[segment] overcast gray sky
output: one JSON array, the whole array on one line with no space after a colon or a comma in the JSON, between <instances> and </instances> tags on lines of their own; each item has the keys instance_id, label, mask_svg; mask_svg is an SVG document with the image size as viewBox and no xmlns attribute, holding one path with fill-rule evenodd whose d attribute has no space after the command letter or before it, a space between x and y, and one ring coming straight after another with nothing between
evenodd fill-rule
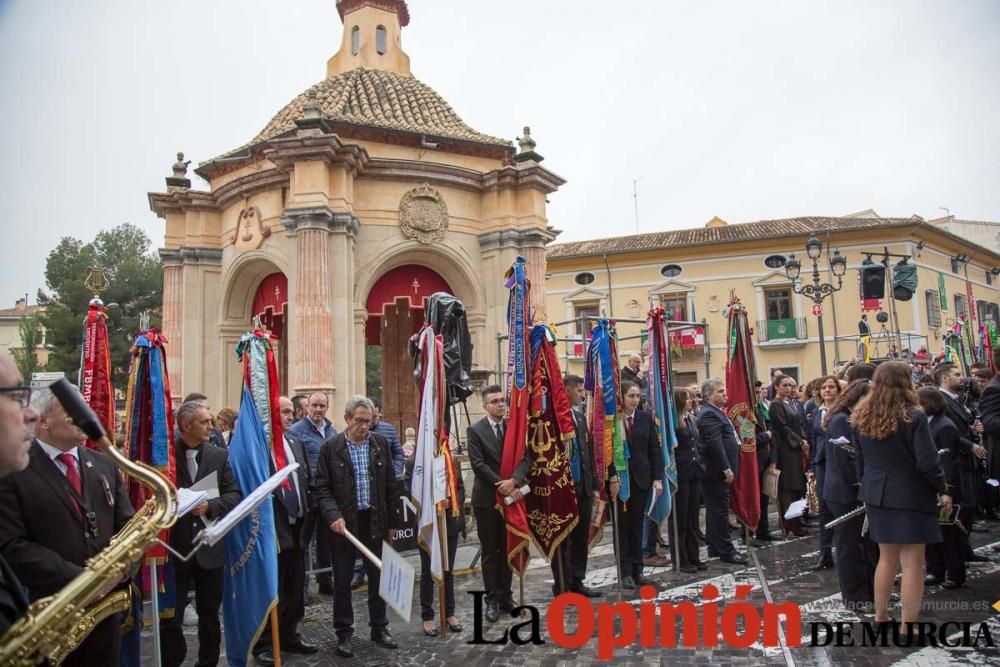
<instances>
[{"instance_id":1,"label":"overcast gray sky","mask_svg":"<svg viewBox=\"0 0 1000 667\"><path fill-rule=\"evenodd\" d=\"M940 216L944 206L961 218L1000 220L1000 2L993 0L933 1L722 2L547 0L409 0L411 23L402 36L415 75L443 95L472 128L513 140L528 123L548 166L570 182L550 198L550 221L567 241L634 232L633 179L638 178L641 232L701 226L715 214L731 222L803 215L840 215L872 207L883 216ZM63 235L90 240L100 230L129 220L145 229L157 247L162 243L163 224L148 209L146 192L162 190L177 149L197 163L247 142L288 100L325 76L325 62L338 48L342 26L332 0L104 0L98 2L0 0L0 130L3 147L0 208L4 254L0 308L44 285L44 258Z\"/></svg>"}]
</instances>

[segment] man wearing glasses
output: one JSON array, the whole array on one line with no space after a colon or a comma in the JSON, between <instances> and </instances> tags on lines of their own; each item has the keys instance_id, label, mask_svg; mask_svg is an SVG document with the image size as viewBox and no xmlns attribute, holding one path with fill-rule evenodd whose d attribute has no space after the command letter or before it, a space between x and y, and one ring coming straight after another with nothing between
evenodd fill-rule
<instances>
[{"instance_id":1,"label":"man wearing glasses","mask_svg":"<svg viewBox=\"0 0 1000 667\"><path fill-rule=\"evenodd\" d=\"M383 539L388 541L391 528L399 527L400 489L394 469L389 442L382 436L369 430L373 420L374 406L371 400L363 396L353 396L348 400L345 410L346 430L323 443L317 466L316 492L321 516L321 530L325 527L332 532L334 587L334 628L338 638L337 655L350 658L354 655L351 640L354 622L350 585L356 556L361 556L344 534L350 532L377 556L381 556ZM385 648L394 649L398 646L389 632L385 601L379 596L380 570L365 558L364 563L369 580L368 603L372 641Z\"/></svg>"},{"instance_id":2,"label":"man wearing glasses","mask_svg":"<svg viewBox=\"0 0 1000 667\"><path fill-rule=\"evenodd\" d=\"M31 390L24 386L14 360L6 353L0 351L0 477L25 469L29 462L29 453L34 426L38 419L38 413L30 404ZM20 584L17 577L0 555L0 638L4 635L10 626L27 611L28 604L27 593Z\"/></svg>"},{"instance_id":3,"label":"man wearing glasses","mask_svg":"<svg viewBox=\"0 0 1000 667\"><path fill-rule=\"evenodd\" d=\"M468 428L467 435L469 461L475 477L472 496L472 505L481 544L482 569L486 602L485 619L492 624L499 619L499 611L511 612L515 606L511 589L512 575L506 554L506 532L504 516L497 508L496 493L512 497L516 503L522 496L520 489L527 476L530 466L527 447L525 457L515 470L511 479L503 480L500 475L500 470L506 426L505 418L506 402L500 385L490 385L483 390L482 397L486 415Z\"/></svg>"},{"instance_id":4,"label":"man wearing glasses","mask_svg":"<svg viewBox=\"0 0 1000 667\"><path fill-rule=\"evenodd\" d=\"M27 468L0 479L0 551L28 590L32 601L54 594L82 572L87 561L109 545L111 539L134 514L126 488L111 459L80 445L86 437L70 419L49 389L32 391L31 403L40 414ZM62 665L119 665L121 614L113 614L99 624Z\"/></svg>"}]
</instances>

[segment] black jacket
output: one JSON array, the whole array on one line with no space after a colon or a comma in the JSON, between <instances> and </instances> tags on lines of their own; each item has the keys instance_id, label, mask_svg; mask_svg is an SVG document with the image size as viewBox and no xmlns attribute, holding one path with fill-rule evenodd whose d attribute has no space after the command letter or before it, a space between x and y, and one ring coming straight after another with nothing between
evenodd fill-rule
<instances>
[{"instance_id":1,"label":"black jacket","mask_svg":"<svg viewBox=\"0 0 1000 667\"><path fill-rule=\"evenodd\" d=\"M933 440L941 458L942 469L944 470L946 490L956 504L975 502L974 475L961 472L960 465L962 445L959 431L953 422L945 413L929 420Z\"/></svg>"},{"instance_id":2,"label":"black jacket","mask_svg":"<svg viewBox=\"0 0 1000 667\"><path fill-rule=\"evenodd\" d=\"M239 503L242 496L228 462L228 451L207 442L199 447L197 476L195 480L190 480L185 453L186 445L179 439L176 447L177 487L188 488L214 471L217 475L219 497L208 500L207 518L213 520L223 517ZM206 527L202 518L189 513L179 519L170 530L169 542L172 548L184 555L191 551L193 541L199 532ZM201 546L195 554L196 562L204 569L222 568L225 564L225 542L221 541L213 546Z\"/></svg>"},{"instance_id":3,"label":"black jacket","mask_svg":"<svg viewBox=\"0 0 1000 667\"><path fill-rule=\"evenodd\" d=\"M804 491L805 483L802 466L802 442L807 439L805 426L797 406L789 404L781 399L775 399L769 406L772 428L772 441L775 448L778 466L781 471L780 484L783 491Z\"/></svg>"},{"instance_id":4,"label":"black jacket","mask_svg":"<svg viewBox=\"0 0 1000 667\"><path fill-rule=\"evenodd\" d=\"M907 423L900 421L897 431L884 440L875 440L859 434L858 476L861 482L861 499L869 505L935 514L937 506L937 493L944 492L944 476L926 417L922 410L916 409L911 414L911 421Z\"/></svg>"},{"instance_id":5,"label":"black jacket","mask_svg":"<svg viewBox=\"0 0 1000 667\"><path fill-rule=\"evenodd\" d=\"M299 467L293 475L298 477L299 491L299 500L304 516L298 518L294 524L290 522L288 512L281 498L283 491L281 486L272 493L272 503L274 510L276 535L280 549L289 549L294 548L307 549L311 536L311 531L305 528L310 516L310 505L312 501L309 490L312 484L312 478L304 448L301 442L286 433L284 436L288 441L295 460Z\"/></svg>"},{"instance_id":6,"label":"black jacket","mask_svg":"<svg viewBox=\"0 0 1000 667\"><path fill-rule=\"evenodd\" d=\"M713 482L721 481L725 478L724 471L729 468L735 477L739 472L739 458L740 444L731 421L721 410L713 405L705 403L698 417L697 427L702 458L705 469L705 480Z\"/></svg>"},{"instance_id":7,"label":"black jacket","mask_svg":"<svg viewBox=\"0 0 1000 667\"><path fill-rule=\"evenodd\" d=\"M848 505L855 505L858 501L860 485L858 481L856 462L858 447L855 435L849 421L851 412L842 410L832 415L826 430L827 440L825 455L825 473L822 489L817 490L823 500ZM848 441L837 444L833 441L842 439Z\"/></svg>"},{"instance_id":8,"label":"black jacket","mask_svg":"<svg viewBox=\"0 0 1000 667\"><path fill-rule=\"evenodd\" d=\"M575 425L576 437L576 445L579 449L581 480L574 479L575 490L578 496L591 496L596 487L596 471L594 463L592 444L585 416L576 410L571 410Z\"/></svg>"},{"instance_id":9,"label":"black jacket","mask_svg":"<svg viewBox=\"0 0 1000 667\"><path fill-rule=\"evenodd\" d=\"M0 557L0 638L2 638L13 624L26 613L29 603L27 593L21 585L18 579L1 555Z\"/></svg>"},{"instance_id":10,"label":"black jacket","mask_svg":"<svg viewBox=\"0 0 1000 667\"><path fill-rule=\"evenodd\" d=\"M83 512L93 512L96 534L89 532L90 522L77 512L66 477L35 440L31 445L28 468L0 478L0 552L27 590L31 601L56 593L82 571L86 561L108 546L113 535L122 529L134 512L126 488L110 458L83 446L78 446Z\"/></svg>"},{"instance_id":11,"label":"black jacket","mask_svg":"<svg viewBox=\"0 0 1000 667\"><path fill-rule=\"evenodd\" d=\"M664 463L661 445L651 414L646 411L637 409L634 414L631 436L628 438L629 458L627 462L630 479L630 488L650 489L654 480L662 480L664 473Z\"/></svg>"},{"instance_id":12,"label":"black jacket","mask_svg":"<svg viewBox=\"0 0 1000 667\"><path fill-rule=\"evenodd\" d=\"M484 417L468 427L467 433L469 461L475 477L472 494L472 507L493 507L497 504L496 493L496 483L502 481L500 471L503 443L498 441L490 425L488 418ZM524 457L515 470L512 476L519 486L523 484L530 469L530 449L526 447ZM503 427L505 435L507 425L505 421Z\"/></svg>"},{"instance_id":13,"label":"black jacket","mask_svg":"<svg viewBox=\"0 0 1000 667\"><path fill-rule=\"evenodd\" d=\"M756 449L759 475L763 475L766 469L772 464L776 464L777 460L776 449L773 445L773 439L768 433L771 429L768 419L765 419L763 411L759 404L756 407L756 418L755 431Z\"/></svg>"},{"instance_id":14,"label":"black jacket","mask_svg":"<svg viewBox=\"0 0 1000 667\"><path fill-rule=\"evenodd\" d=\"M700 450L698 445L699 435L695 419L691 416L681 417L675 432L678 443L674 452L678 478L679 482L691 481L701 479L705 471L701 458Z\"/></svg>"},{"instance_id":15,"label":"black jacket","mask_svg":"<svg viewBox=\"0 0 1000 667\"><path fill-rule=\"evenodd\" d=\"M347 530L357 537L358 525L357 494L354 467L347 446L346 432L342 432L325 441L321 449L317 467L316 494L323 525L328 531L330 524L343 517ZM389 529L400 527L401 486L396 477L392 461L391 449L388 440L377 433L369 432L370 531L375 538L388 538Z\"/></svg>"},{"instance_id":16,"label":"black jacket","mask_svg":"<svg viewBox=\"0 0 1000 667\"><path fill-rule=\"evenodd\" d=\"M994 478L1000 478L1000 374L997 374L988 384L981 394L979 404L979 411L983 423L985 439L989 446L988 476Z\"/></svg>"}]
</instances>

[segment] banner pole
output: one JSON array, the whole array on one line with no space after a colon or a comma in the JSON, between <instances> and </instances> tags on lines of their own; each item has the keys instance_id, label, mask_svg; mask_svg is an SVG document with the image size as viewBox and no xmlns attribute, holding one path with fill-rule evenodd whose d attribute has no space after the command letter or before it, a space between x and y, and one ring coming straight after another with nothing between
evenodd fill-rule
<instances>
[{"instance_id":1,"label":"banner pole","mask_svg":"<svg viewBox=\"0 0 1000 667\"><path fill-rule=\"evenodd\" d=\"M438 584L440 622L439 631L439 636L441 640L445 639L448 627L446 617L445 597L446 593L445 574L451 570L451 564L448 558L447 545L447 529L444 511L440 506L437 509L438 530L442 560L442 576Z\"/></svg>"},{"instance_id":2,"label":"banner pole","mask_svg":"<svg viewBox=\"0 0 1000 667\"><path fill-rule=\"evenodd\" d=\"M621 556L618 537L619 537L618 517L617 498L611 497L612 509L612 522L614 549L617 571L617 586L619 603L623 597L622 580L622 571Z\"/></svg>"},{"instance_id":3,"label":"banner pole","mask_svg":"<svg viewBox=\"0 0 1000 667\"><path fill-rule=\"evenodd\" d=\"M676 489L672 495L671 504L672 511L671 512L672 518L671 522L673 535L671 555L674 561L674 571L679 573L681 557L680 555L682 546L679 540L679 526L678 522L676 498L677 493Z\"/></svg>"},{"instance_id":4,"label":"banner pole","mask_svg":"<svg viewBox=\"0 0 1000 667\"><path fill-rule=\"evenodd\" d=\"M555 553L557 559L558 579L557 585L559 594L566 592L564 568L563 563L563 553L564 543L560 543Z\"/></svg>"},{"instance_id":5,"label":"banner pole","mask_svg":"<svg viewBox=\"0 0 1000 667\"><path fill-rule=\"evenodd\" d=\"M148 571L150 582L150 595L152 608L153 662L154 667L161 667L161 639L159 623L160 620L158 592L158 570L155 558L148 561Z\"/></svg>"},{"instance_id":6,"label":"banner pole","mask_svg":"<svg viewBox=\"0 0 1000 667\"><path fill-rule=\"evenodd\" d=\"M282 664L280 646L280 638L278 614L277 605L271 607L270 616L272 646L272 653L275 667L281 667Z\"/></svg>"}]
</instances>

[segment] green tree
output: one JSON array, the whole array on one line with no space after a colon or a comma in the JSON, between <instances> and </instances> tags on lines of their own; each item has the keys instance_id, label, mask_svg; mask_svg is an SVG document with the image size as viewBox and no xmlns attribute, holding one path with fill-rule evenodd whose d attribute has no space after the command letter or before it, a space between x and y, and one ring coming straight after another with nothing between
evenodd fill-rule
<instances>
[{"instance_id":1,"label":"green tree","mask_svg":"<svg viewBox=\"0 0 1000 667\"><path fill-rule=\"evenodd\" d=\"M65 372L68 378L76 379L80 364L83 327L92 293L83 285L92 266L104 267L110 285L100 296L106 305L113 384L116 390L124 392L127 387L127 377L130 361L129 350L139 330L139 316L145 311L150 312L150 325L159 327L162 298L162 270L159 258L151 252L149 239L137 226L126 223L114 228L100 232L92 242L86 243L71 237L64 237L49 254L46 265L46 283L51 293L39 292L39 303L47 307L41 321L46 329L50 354L46 370Z\"/></svg>"},{"instance_id":2,"label":"green tree","mask_svg":"<svg viewBox=\"0 0 1000 667\"><path fill-rule=\"evenodd\" d=\"M37 314L26 314L21 317L18 327L21 344L19 348L11 349L11 353L25 383L30 382L31 376L40 369L36 350L41 343L40 320Z\"/></svg>"}]
</instances>

